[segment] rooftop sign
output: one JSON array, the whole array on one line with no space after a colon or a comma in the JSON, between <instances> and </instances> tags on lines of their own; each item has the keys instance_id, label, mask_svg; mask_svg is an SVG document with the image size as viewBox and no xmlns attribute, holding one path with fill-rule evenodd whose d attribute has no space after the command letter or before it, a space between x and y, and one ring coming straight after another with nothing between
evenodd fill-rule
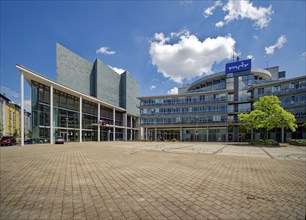
<instances>
[{"instance_id":1,"label":"rooftop sign","mask_svg":"<svg viewBox=\"0 0 306 220\"><path fill-rule=\"evenodd\" d=\"M226 64L226 71L225 69L226 74L231 73L242 71L249 70L251 69L251 59L246 59L248 60L244 60L231 63Z\"/></svg>"}]
</instances>

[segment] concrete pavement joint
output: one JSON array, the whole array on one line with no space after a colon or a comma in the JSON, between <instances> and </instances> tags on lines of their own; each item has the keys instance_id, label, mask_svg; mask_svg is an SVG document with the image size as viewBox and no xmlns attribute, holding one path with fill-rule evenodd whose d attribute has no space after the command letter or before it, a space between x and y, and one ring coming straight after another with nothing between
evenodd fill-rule
<instances>
[{"instance_id":1,"label":"concrete pavement joint","mask_svg":"<svg viewBox=\"0 0 306 220\"><path fill-rule=\"evenodd\" d=\"M259 148L263 150L261 151L264 151L271 159L275 159L273 156L262 147Z\"/></svg>"}]
</instances>

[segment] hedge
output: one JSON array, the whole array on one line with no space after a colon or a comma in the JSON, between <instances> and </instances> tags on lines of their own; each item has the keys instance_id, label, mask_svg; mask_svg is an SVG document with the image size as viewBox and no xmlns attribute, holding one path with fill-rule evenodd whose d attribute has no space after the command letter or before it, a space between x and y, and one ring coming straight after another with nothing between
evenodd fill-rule
<instances>
[{"instance_id":1,"label":"hedge","mask_svg":"<svg viewBox=\"0 0 306 220\"><path fill-rule=\"evenodd\" d=\"M299 146L306 146L306 139L290 139L288 140L289 144Z\"/></svg>"},{"instance_id":2,"label":"hedge","mask_svg":"<svg viewBox=\"0 0 306 220\"><path fill-rule=\"evenodd\" d=\"M251 144L253 145L257 145L272 146L279 146L279 143L276 141L272 139L257 139L259 140L255 139L257 140L251 140Z\"/></svg>"}]
</instances>

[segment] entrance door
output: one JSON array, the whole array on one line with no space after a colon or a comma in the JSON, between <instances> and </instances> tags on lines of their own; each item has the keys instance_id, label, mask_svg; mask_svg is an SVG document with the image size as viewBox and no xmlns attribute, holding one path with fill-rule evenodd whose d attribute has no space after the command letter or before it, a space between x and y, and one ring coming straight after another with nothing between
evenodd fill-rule
<instances>
[{"instance_id":1,"label":"entrance door","mask_svg":"<svg viewBox=\"0 0 306 220\"><path fill-rule=\"evenodd\" d=\"M62 136L65 141L68 142L67 137L67 132L65 131L66 132L62 131L60 132L60 136Z\"/></svg>"}]
</instances>

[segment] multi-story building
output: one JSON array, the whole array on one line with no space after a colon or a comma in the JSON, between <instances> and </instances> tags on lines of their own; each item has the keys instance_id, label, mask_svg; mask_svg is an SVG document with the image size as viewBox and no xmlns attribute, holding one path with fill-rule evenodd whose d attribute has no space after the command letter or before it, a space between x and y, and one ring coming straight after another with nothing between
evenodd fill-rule
<instances>
[{"instance_id":1,"label":"multi-story building","mask_svg":"<svg viewBox=\"0 0 306 220\"><path fill-rule=\"evenodd\" d=\"M59 44L56 44L56 81L47 78L25 67L18 65L16 67L21 73L21 104L24 105L23 100L23 95L24 78L31 85L32 121L32 143L54 143L56 136L63 136L66 141L97 141L120 140L138 140L139 132L138 126L139 109L137 108L139 92L139 85L127 71L120 75L97 58L94 63L88 61L67 49Z\"/></svg>"},{"instance_id":2,"label":"multi-story building","mask_svg":"<svg viewBox=\"0 0 306 220\"><path fill-rule=\"evenodd\" d=\"M9 99L4 95L0 93L0 127L2 135L5 135L6 127L6 107L7 103L11 102L10 101L10 99Z\"/></svg>"},{"instance_id":3,"label":"multi-story building","mask_svg":"<svg viewBox=\"0 0 306 220\"><path fill-rule=\"evenodd\" d=\"M279 66L268 68L251 68L251 60L244 60L226 64L225 71L209 75L202 78L189 85L179 88L179 93L176 95L165 95L159 96L139 97L140 103L139 107L141 116L140 119L141 126L144 131L143 138L152 140L165 139L169 140L174 139L182 141L244 141L253 138L259 138L263 134L258 131L247 132L240 126L237 115L242 112L246 113L252 110L252 103L262 96L269 95L277 95L280 99L283 108L295 115L299 127L295 133L281 129L276 129L270 132L270 138L280 141L284 141L290 137L297 138L306 138L305 128L301 126L306 120L306 76L303 76L285 80L285 71L279 71Z\"/></svg>"},{"instance_id":4,"label":"multi-story building","mask_svg":"<svg viewBox=\"0 0 306 220\"><path fill-rule=\"evenodd\" d=\"M2 135L15 135L16 137L20 137L21 131L21 107L13 102L3 94L0 94L0 124L2 131ZM31 113L30 113L25 110L24 111L24 118L27 131L31 130L30 124L31 118Z\"/></svg>"},{"instance_id":5,"label":"multi-story building","mask_svg":"<svg viewBox=\"0 0 306 220\"><path fill-rule=\"evenodd\" d=\"M6 112L5 110L6 118L6 123L5 134L8 135L13 135L17 137L20 137L20 113L21 107L16 104L10 102L6 104Z\"/></svg>"}]
</instances>

